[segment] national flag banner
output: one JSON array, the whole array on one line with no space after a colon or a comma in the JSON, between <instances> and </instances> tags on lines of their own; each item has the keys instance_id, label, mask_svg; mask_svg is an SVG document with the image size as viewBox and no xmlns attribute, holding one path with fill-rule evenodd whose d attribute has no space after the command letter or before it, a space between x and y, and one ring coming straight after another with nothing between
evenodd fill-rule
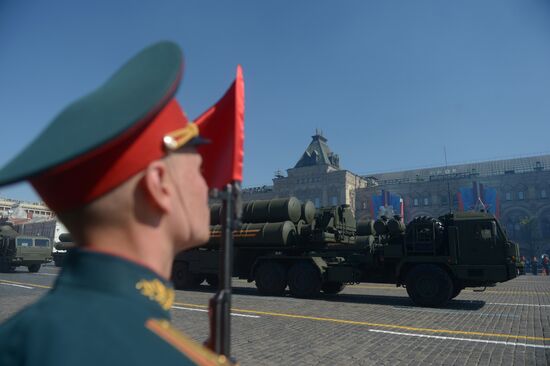
<instances>
[{"instance_id":1,"label":"national flag banner","mask_svg":"<svg viewBox=\"0 0 550 366\"><path fill-rule=\"evenodd\" d=\"M199 129L200 136L208 139L211 143L199 146L198 150L203 158L203 175L210 189L222 189L228 184L234 182L242 182L242 177L244 150L244 113L245 109L244 94L244 80L241 65L237 67L235 80L225 94L218 102L199 117L195 121Z\"/></svg>"},{"instance_id":2,"label":"national flag banner","mask_svg":"<svg viewBox=\"0 0 550 366\"><path fill-rule=\"evenodd\" d=\"M390 192L386 190L382 190L380 195L373 195L371 201L371 214L372 218L376 219L385 216L391 218L395 215L400 215L403 219L404 209L403 200L401 196Z\"/></svg>"},{"instance_id":3,"label":"national flag banner","mask_svg":"<svg viewBox=\"0 0 550 366\"><path fill-rule=\"evenodd\" d=\"M496 188L487 187L480 183L474 181L471 187L462 187L457 194L459 211L479 211L482 209L493 214L498 218L500 214L500 202Z\"/></svg>"}]
</instances>

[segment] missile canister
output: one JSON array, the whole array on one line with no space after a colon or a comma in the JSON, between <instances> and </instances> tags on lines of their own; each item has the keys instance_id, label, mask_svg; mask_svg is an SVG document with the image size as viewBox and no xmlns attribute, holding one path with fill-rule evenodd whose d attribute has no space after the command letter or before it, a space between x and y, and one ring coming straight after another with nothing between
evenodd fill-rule
<instances>
[{"instance_id":1,"label":"missile canister","mask_svg":"<svg viewBox=\"0 0 550 366\"><path fill-rule=\"evenodd\" d=\"M210 206L210 225L219 225L220 223L220 219L222 207L222 205L217 204L215 205Z\"/></svg>"},{"instance_id":2,"label":"missile canister","mask_svg":"<svg viewBox=\"0 0 550 366\"><path fill-rule=\"evenodd\" d=\"M59 235L59 241L62 242L72 242L72 237L70 233L63 233Z\"/></svg>"},{"instance_id":3,"label":"missile canister","mask_svg":"<svg viewBox=\"0 0 550 366\"><path fill-rule=\"evenodd\" d=\"M299 220L295 225L297 234L298 236L307 237L312 232L313 228L313 224L311 223L307 223L303 220Z\"/></svg>"},{"instance_id":4,"label":"missile canister","mask_svg":"<svg viewBox=\"0 0 550 366\"><path fill-rule=\"evenodd\" d=\"M301 215L300 219L304 221L306 224L310 224L314 221L315 217L316 208L313 202L309 200L307 200L302 204L301 209Z\"/></svg>"},{"instance_id":5,"label":"missile canister","mask_svg":"<svg viewBox=\"0 0 550 366\"><path fill-rule=\"evenodd\" d=\"M374 228L374 220L370 220L366 221L361 221L357 222L357 235L360 236L372 235L376 235L376 232Z\"/></svg>"},{"instance_id":6,"label":"missile canister","mask_svg":"<svg viewBox=\"0 0 550 366\"><path fill-rule=\"evenodd\" d=\"M68 250L73 248L77 246L76 245L74 242L63 241L61 241L55 244L55 249L58 250Z\"/></svg>"},{"instance_id":7,"label":"missile canister","mask_svg":"<svg viewBox=\"0 0 550 366\"><path fill-rule=\"evenodd\" d=\"M243 205L243 209L242 222L249 223L272 223L288 221L295 223L300 219L302 212L302 206L300 201L294 197L288 198L279 198L268 200L261 200L249 201Z\"/></svg>"},{"instance_id":8,"label":"missile canister","mask_svg":"<svg viewBox=\"0 0 550 366\"><path fill-rule=\"evenodd\" d=\"M401 221L393 218L388 220L387 225L388 229L391 234L397 234L405 232L405 224Z\"/></svg>"},{"instance_id":9,"label":"missile canister","mask_svg":"<svg viewBox=\"0 0 550 366\"><path fill-rule=\"evenodd\" d=\"M297 236L296 227L292 222L288 221L283 222L269 223L246 223L241 225L237 230L233 231L234 244L239 247L248 246L285 246L295 244ZM219 245L222 234L220 225L211 226L209 245Z\"/></svg>"},{"instance_id":10,"label":"missile canister","mask_svg":"<svg viewBox=\"0 0 550 366\"><path fill-rule=\"evenodd\" d=\"M381 219L376 219L373 225L375 232L379 235L383 235L388 233L388 228L387 223L385 220Z\"/></svg>"},{"instance_id":11,"label":"missile canister","mask_svg":"<svg viewBox=\"0 0 550 366\"><path fill-rule=\"evenodd\" d=\"M356 236L355 240L355 244L359 246L366 247L370 248L374 242L375 240L374 236L372 235L363 235L361 236Z\"/></svg>"}]
</instances>

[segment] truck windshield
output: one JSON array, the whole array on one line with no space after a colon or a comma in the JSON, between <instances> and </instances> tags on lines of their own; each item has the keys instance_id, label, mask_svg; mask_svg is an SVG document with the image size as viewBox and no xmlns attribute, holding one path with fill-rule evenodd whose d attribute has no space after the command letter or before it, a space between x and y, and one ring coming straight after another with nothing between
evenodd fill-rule
<instances>
[{"instance_id":1,"label":"truck windshield","mask_svg":"<svg viewBox=\"0 0 550 366\"><path fill-rule=\"evenodd\" d=\"M499 222L497 221L495 221L497 229L497 241L508 241L506 238L506 236L503 231L501 227Z\"/></svg>"},{"instance_id":2,"label":"truck windshield","mask_svg":"<svg viewBox=\"0 0 550 366\"><path fill-rule=\"evenodd\" d=\"M35 239L35 246L38 247L49 247L50 241L47 239Z\"/></svg>"},{"instance_id":3,"label":"truck windshield","mask_svg":"<svg viewBox=\"0 0 550 366\"><path fill-rule=\"evenodd\" d=\"M17 238L16 243L17 246L22 247L31 247L33 246L33 242L32 238Z\"/></svg>"}]
</instances>

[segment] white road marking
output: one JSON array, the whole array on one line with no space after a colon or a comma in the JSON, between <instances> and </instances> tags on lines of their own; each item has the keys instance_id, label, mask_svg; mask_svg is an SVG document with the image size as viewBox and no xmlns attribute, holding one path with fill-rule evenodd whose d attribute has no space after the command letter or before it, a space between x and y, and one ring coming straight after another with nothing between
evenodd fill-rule
<instances>
[{"instance_id":1,"label":"white road marking","mask_svg":"<svg viewBox=\"0 0 550 366\"><path fill-rule=\"evenodd\" d=\"M512 306L523 306L540 307L550 307L550 305L534 304L527 304L509 303L485 303L488 305L493 305Z\"/></svg>"},{"instance_id":2,"label":"white road marking","mask_svg":"<svg viewBox=\"0 0 550 366\"><path fill-rule=\"evenodd\" d=\"M204 309L189 308L185 307L176 306L172 306L172 308L184 310L194 311L203 312L208 312L208 310ZM231 313L232 316L237 316L251 318L260 318L260 316L252 315L241 314Z\"/></svg>"},{"instance_id":3,"label":"white road marking","mask_svg":"<svg viewBox=\"0 0 550 366\"><path fill-rule=\"evenodd\" d=\"M421 334L406 333L390 331L379 330L369 329L370 332L382 333L389 334L405 336L409 336L423 338L460 341L481 343L492 344L497 344L509 346L520 346L536 348L541 348L550 349L550 345L543 345L523 343L514 342L498 341L478 339L463 338L457 337L440 336Z\"/></svg>"},{"instance_id":4,"label":"white road marking","mask_svg":"<svg viewBox=\"0 0 550 366\"><path fill-rule=\"evenodd\" d=\"M30 289L34 289L34 287L27 286L15 284L8 283L2 282L0 282L1 285L11 286L23 288Z\"/></svg>"},{"instance_id":5,"label":"white road marking","mask_svg":"<svg viewBox=\"0 0 550 366\"><path fill-rule=\"evenodd\" d=\"M50 276L58 276L58 274L50 273L33 273L33 275L37 275Z\"/></svg>"}]
</instances>

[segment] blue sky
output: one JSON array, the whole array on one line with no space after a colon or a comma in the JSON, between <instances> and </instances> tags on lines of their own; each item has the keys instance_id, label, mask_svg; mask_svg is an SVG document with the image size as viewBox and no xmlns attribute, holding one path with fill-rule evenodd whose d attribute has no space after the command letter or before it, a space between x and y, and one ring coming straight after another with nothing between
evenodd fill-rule
<instances>
[{"instance_id":1,"label":"blue sky","mask_svg":"<svg viewBox=\"0 0 550 366\"><path fill-rule=\"evenodd\" d=\"M184 79L177 96L189 116L194 119L219 98L231 82L237 64L243 64L246 86L245 186L270 184L274 171L293 167L307 146L316 128L322 130L332 150L340 155L341 167L357 173L372 173L444 164L444 145L449 163L484 160L550 152L550 2L543 0L445 0L267 1L54 1L20 1L0 0L0 103L2 131L0 161L2 166L35 137L64 106L96 87L132 55L149 44L162 39L174 40L183 47L186 65ZM38 199L26 183L0 189L0 196L31 200Z\"/></svg>"}]
</instances>

